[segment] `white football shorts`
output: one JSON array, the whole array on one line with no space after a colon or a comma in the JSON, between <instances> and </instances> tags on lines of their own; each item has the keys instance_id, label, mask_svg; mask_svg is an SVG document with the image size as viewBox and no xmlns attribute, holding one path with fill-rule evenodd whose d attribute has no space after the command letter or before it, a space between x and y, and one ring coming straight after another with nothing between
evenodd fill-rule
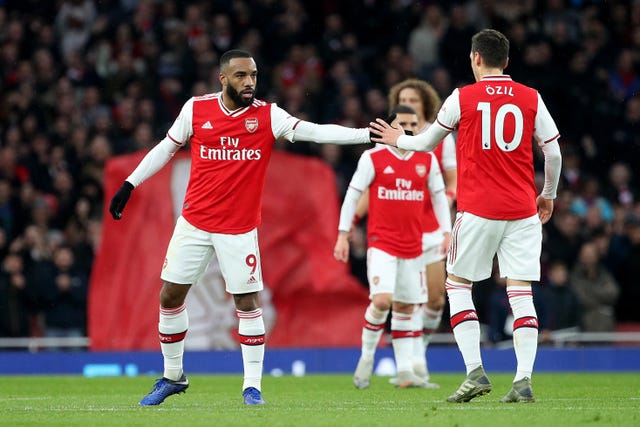
<instances>
[{"instance_id":1,"label":"white football shorts","mask_svg":"<svg viewBox=\"0 0 640 427\"><path fill-rule=\"evenodd\" d=\"M369 283L370 293L370 298L374 295L384 293L388 293L393 294L393 301L411 304L417 304L426 303L428 296L425 275L425 267L422 256L409 259L400 258L389 254L377 248L369 248L367 252L367 275Z\"/></svg>"},{"instance_id":2,"label":"white football shorts","mask_svg":"<svg viewBox=\"0 0 640 427\"><path fill-rule=\"evenodd\" d=\"M423 233L422 238L423 262L428 265L441 261L445 259L445 254L442 250L442 244L444 240L444 236L441 230L439 229L435 231L427 233Z\"/></svg>"},{"instance_id":3,"label":"white football shorts","mask_svg":"<svg viewBox=\"0 0 640 427\"><path fill-rule=\"evenodd\" d=\"M489 278L492 272L493 258L497 253L500 276L516 280L529 281L536 281L540 279L540 262L542 239L542 225L537 214L528 218L517 220L495 220L483 218L467 212L458 212L452 231L451 243L447 261L447 272L459 277L475 282Z\"/></svg>"},{"instance_id":4,"label":"white football shorts","mask_svg":"<svg viewBox=\"0 0 640 427\"><path fill-rule=\"evenodd\" d=\"M161 275L161 279L165 281L180 284L195 284L203 273L215 252L226 287L226 291L231 294L241 294L259 291L263 289L263 284L257 233L257 228L242 234L230 234L210 233L196 228L180 216L177 221L172 238L169 243Z\"/></svg>"}]
</instances>

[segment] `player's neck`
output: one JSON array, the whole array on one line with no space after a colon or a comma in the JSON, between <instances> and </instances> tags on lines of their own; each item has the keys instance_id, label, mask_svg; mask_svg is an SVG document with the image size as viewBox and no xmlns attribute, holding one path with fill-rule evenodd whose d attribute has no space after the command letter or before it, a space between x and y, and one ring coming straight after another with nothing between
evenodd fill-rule
<instances>
[{"instance_id":1,"label":"player's neck","mask_svg":"<svg viewBox=\"0 0 640 427\"><path fill-rule=\"evenodd\" d=\"M236 103L227 96L223 90L222 95L222 102L225 107L226 108L230 111L234 111L240 108Z\"/></svg>"},{"instance_id":2,"label":"player's neck","mask_svg":"<svg viewBox=\"0 0 640 427\"><path fill-rule=\"evenodd\" d=\"M482 80L484 77L489 76L502 75L504 70L499 68L486 68L482 67L478 69L478 80Z\"/></svg>"},{"instance_id":3,"label":"player's neck","mask_svg":"<svg viewBox=\"0 0 640 427\"><path fill-rule=\"evenodd\" d=\"M401 149L394 146L395 147L390 147L394 150L403 158L408 151L408 150Z\"/></svg>"}]
</instances>

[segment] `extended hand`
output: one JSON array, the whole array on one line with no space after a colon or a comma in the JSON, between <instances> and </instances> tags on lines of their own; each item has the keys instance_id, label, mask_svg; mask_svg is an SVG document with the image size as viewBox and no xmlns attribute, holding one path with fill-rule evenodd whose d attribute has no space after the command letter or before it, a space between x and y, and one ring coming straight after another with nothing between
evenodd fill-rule
<instances>
[{"instance_id":1,"label":"extended hand","mask_svg":"<svg viewBox=\"0 0 640 427\"><path fill-rule=\"evenodd\" d=\"M369 130L370 132L372 142L381 143L393 146L397 146L397 141L400 136L405 134L404 130L400 128L396 128L392 127L389 123L384 120L377 118L375 122L370 122Z\"/></svg>"},{"instance_id":2,"label":"extended hand","mask_svg":"<svg viewBox=\"0 0 640 427\"><path fill-rule=\"evenodd\" d=\"M134 187L132 184L125 180L123 184L111 200L109 210L114 220L120 220L122 216L122 212L129 198Z\"/></svg>"}]
</instances>

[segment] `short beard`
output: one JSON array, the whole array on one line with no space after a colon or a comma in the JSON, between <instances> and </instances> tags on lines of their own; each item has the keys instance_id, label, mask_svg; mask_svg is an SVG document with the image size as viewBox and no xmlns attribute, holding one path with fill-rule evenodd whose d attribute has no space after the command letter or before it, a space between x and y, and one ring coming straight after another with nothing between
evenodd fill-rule
<instances>
[{"instance_id":1,"label":"short beard","mask_svg":"<svg viewBox=\"0 0 640 427\"><path fill-rule=\"evenodd\" d=\"M241 97L240 93L233 88L233 87L229 85L226 90L226 95L228 95L231 100L238 106L242 108L250 106L253 102L255 98L255 91L253 96L249 99L244 99L246 98Z\"/></svg>"}]
</instances>

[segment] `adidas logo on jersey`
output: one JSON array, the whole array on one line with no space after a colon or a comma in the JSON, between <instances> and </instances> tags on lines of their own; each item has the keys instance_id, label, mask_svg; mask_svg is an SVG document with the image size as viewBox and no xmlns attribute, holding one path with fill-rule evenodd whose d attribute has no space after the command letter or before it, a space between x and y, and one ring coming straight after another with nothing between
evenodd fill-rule
<instances>
[{"instance_id":1,"label":"adidas logo on jersey","mask_svg":"<svg viewBox=\"0 0 640 427\"><path fill-rule=\"evenodd\" d=\"M390 166L388 166L383 170L383 174L391 174L395 173L394 169Z\"/></svg>"},{"instance_id":2,"label":"adidas logo on jersey","mask_svg":"<svg viewBox=\"0 0 640 427\"><path fill-rule=\"evenodd\" d=\"M207 121L200 127L203 129L213 129L213 127L211 123L209 122L211 121Z\"/></svg>"},{"instance_id":3,"label":"adidas logo on jersey","mask_svg":"<svg viewBox=\"0 0 640 427\"><path fill-rule=\"evenodd\" d=\"M247 284L253 284L257 283L257 281L253 275L252 275L247 282Z\"/></svg>"}]
</instances>

